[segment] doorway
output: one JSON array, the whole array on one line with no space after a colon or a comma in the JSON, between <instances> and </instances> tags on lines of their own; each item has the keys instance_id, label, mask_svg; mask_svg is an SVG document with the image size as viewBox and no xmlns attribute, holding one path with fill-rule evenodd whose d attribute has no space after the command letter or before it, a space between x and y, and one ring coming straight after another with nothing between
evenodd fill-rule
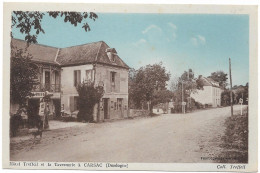
<instances>
[{"instance_id":1,"label":"doorway","mask_svg":"<svg viewBox=\"0 0 260 173\"><path fill-rule=\"evenodd\" d=\"M37 117L39 114L40 99L29 99L28 102L28 111L27 109L28 113L27 111L28 117L28 121L29 127L33 127L37 125L35 124L36 122Z\"/></svg>"},{"instance_id":2,"label":"doorway","mask_svg":"<svg viewBox=\"0 0 260 173\"><path fill-rule=\"evenodd\" d=\"M108 112L109 104L108 106L109 102L109 99L107 98L103 98L104 108L104 119L109 119L109 110Z\"/></svg>"},{"instance_id":3,"label":"doorway","mask_svg":"<svg viewBox=\"0 0 260 173\"><path fill-rule=\"evenodd\" d=\"M123 117L123 98L117 98L118 108L120 115L120 117Z\"/></svg>"},{"instance_id":4,"label":"doorway","mask_svg":"<svg viewBox=\"0 0 260 173\"><path fill-rule=\"evenodd\" d=\"M55 116L56 118L60 117L61 113L61 103L60 99L53 99L53 102L55 110Z\"/></svg>"}]
</instances>

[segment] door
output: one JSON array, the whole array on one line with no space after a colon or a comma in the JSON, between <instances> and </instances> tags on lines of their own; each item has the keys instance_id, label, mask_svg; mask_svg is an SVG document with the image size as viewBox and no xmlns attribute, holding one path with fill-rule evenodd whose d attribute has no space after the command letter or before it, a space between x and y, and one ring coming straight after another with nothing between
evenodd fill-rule
<instances>
[{"instance_id":1,"label":"door","mask_svg":"<svg viewBox=\"0 0 260 173\"><path fill-rule=\"evenodd\" d=\"M109 113L108 109L109 107L108 102L109 104L109 99L108 98L104 98L103 100L104 106L104 119L109 119Z\"/></svg>"},{"instance_id":2,"label":"door","mask_svg":"<svg viewBox=\"0 0 260 173\"><path fill-rule=\"evenodd\" d=\"M56 117L60 117L61 111L61 101L58 99L53 99L53 102L55 110L55 115Z\"/></svg>"},{"instance_id":3,"label":"door","mask_svg":"<svg viewBox=\"0 0 260 173\"><path fill-rule=\"evenodd\" d=\"M120 114L121 117L123 117L123 99L122 98L118 98L117 100L118 106L118 110Z\"/></svg>"},{"instance_id":4,"label":"door","mask_svg":"<svg viewBox=\"0 0 260 173\"><path fill-rule=\"evenodd\" d=\"M45 89L48 91L50 91L50 71L45 71Z\"/></svg>"}]
</instances>

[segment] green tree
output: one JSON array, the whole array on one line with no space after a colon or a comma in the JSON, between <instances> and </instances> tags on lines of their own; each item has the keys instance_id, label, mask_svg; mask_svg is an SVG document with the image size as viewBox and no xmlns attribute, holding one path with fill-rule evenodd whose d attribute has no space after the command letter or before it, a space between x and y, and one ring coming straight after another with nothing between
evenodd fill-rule
<instances>
[{"instance_id":1,"label":"green tree","mask_svg":"<svg viewBox=\"0 0 260 173\"><path fill-rule=\"evenodd\" d=\"M231 105L230 102L231 101L230 94L231 91L226 89L227 90L224 90L221 94L221 105L224 106L230 106ZM232 91L233 104L234 103L235 95Z\"/></svg>"},{"instance_id":2,"label":"green tree","mask_svg":"<svg viewBox=\"0 0 260 173\"><path fill-rule=\"evenodd\" d=\"M90 31L90 27L88 23L87 19L90 19L94 21L98 18L98 14L91 12L78 12L58 11L40 12L38 11L14 11L12 15L12 23L11 27L13 28L17 28L20 32L21 33L25 35L25 40L28 44L33 43L37 43L37 36L41 33L45 33L43 26L42 28L42 23L41 23L43 18L46 14L55 19L58 17L63 18L64 22L66 23L68 22L76 27L80 24L82 28L86 31ZM13 36L13 33L11 33L11 36Z\"/></svg>"},{"instance_id":3,"label":"green tree","mask_svg":"<svg viewBox=\"0 0 260 173\"><path fill-rule=\"evenodd\" d=\"M192 101L195 101L190 98L191 93L193 93L197 92L198 89L203 89L203 87L201 83L195 77L194 73L192 69L187 70L189 71L184 71L182 75L178 78L172 81L171 86L171 90L174 94L174 101L178 104L176 105L181 105L182 100L188 103L186 107L192 109Z\"/></svg>"},{"instance_id":4,"label":"green tree","mask_svg":"<svg viewBox=\"0 0 260 173\"><path fill-rule=\"evenodd\" d=\"M78 105L79 107L79 112L77 116L78 120L81 121L83 120L87 122L92 122L93 120L93 116L94 106L99 103L104 93L104 90L102 86L96 86L95 87L94 82L90 82L86 83L82 83L77 85L77 91L79 95Z\"/></svg>"},{"instance_id":5,"label":"green tree","mask_svg":"<svg viewBox=\"0 0 260 173\"><path fill-rule=\"evenodd\" d=\"M155 105L161 103L165 103L170 102L173 97L173 92L169 90L165 89L163 90L157 90L154 92L153 105Z\"/></svg>"},{"instance_id":6,"label":"green tree","mask_svg":"<svg viewBox=\"0 0 260 173\"><path fill-rule=\"evenodd\" d=\"M166 72L166 71L165 67L163 67L161 62L159 63L145 66L138 69L134 77L133 81L131 94L136 106L140 107L142 103L147 102L150 104L150 112L152 112L153 105L155 104L157 100L155 96L157 92L162 90L166 90L167 81L169 81L170 77L170 73Z\"/></svg>"},{"instance_id":7,"label":"green tree","mask_svg":"<svg viewBox=\"0 0 260 173\"><path fill-rule=\"evenodd\" d=\"M36 84L34 79L37 77L37 73L38 71L37 67L31 60L32 56L24 51L25 50L14 48L16 47L12 47L11 52L11 56L10 77L10 95L11 103L15 104L19 104L20 107L24 107L26 102L27 97L32 96L31 92L33 88L34 84Z\"/></svg>"},{"instance_id":8,"label":"green tree","mask_svg":"<svg viewBox=\"0 0 260 173\"><path fill-rule=\"evenodd\" d=\"M243 104L248 104L247 97L248 99L248 82L245 86L241 85L237 86L235 85L232 89L235 95L235 103L238 103L240 98L244 99L243 100Z\"/></svg>"},{"instance_id":9,"label":"green tree","mask_svg":"<svg viewBox=\"0 0 260 173\"><path fill-rule=\"evenodd\" d=\"M219 85L225 89L227 85L228 74L227 74L222 71L217 71L210 74L212 75L208 76L213 79L215 81L219 83Z\"/></svg>"}]
</instances>

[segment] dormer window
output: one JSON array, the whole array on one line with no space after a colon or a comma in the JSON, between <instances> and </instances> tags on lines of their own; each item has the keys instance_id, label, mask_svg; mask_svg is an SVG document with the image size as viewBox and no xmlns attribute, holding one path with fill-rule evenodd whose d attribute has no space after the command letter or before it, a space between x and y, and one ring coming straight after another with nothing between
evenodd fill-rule
<instances>
[{"instance_id":1,"label":"dormer window","mask_svg":"<svg viewBox=\"0 0 260 173\"><path fill-rule=\"evenodd\" d=\"M108 57L111 62L115 62L115 58L117 54L116 50L113 48L107 48L106 51Z\"/></svg>"}]
</instances>

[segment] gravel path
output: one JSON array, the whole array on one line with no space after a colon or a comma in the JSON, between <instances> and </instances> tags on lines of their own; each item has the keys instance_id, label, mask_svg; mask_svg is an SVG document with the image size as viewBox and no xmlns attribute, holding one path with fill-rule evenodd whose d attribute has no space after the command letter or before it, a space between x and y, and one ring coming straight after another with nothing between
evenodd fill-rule
<instances>
[{"instance_id":1,"label":"gravel path","mask_svg":"<svg viewBox=\"0 0 260 173\"><path fill-rule=\"evenodd\" d=\"M86 124L82 126L64 128L45 132L41 141L37 141L34 145L31 137L22 141L11 141L11 149L10 156L12 161L58 161L63 162L67 161L86 162L133 162L162 163L179 162L177 163L200 162L213 162L210 160L202 160L201 157L217 157L221 151L219 145L221 141L221 137L224 133L225 128L224 123L226 117L230 116L230 107L220 108L199 111L187 114L165 114L160 116L110 122L95 124ZM235 111L239 110L240 106L234 106Z\"/></svg>"}]
</instances>

